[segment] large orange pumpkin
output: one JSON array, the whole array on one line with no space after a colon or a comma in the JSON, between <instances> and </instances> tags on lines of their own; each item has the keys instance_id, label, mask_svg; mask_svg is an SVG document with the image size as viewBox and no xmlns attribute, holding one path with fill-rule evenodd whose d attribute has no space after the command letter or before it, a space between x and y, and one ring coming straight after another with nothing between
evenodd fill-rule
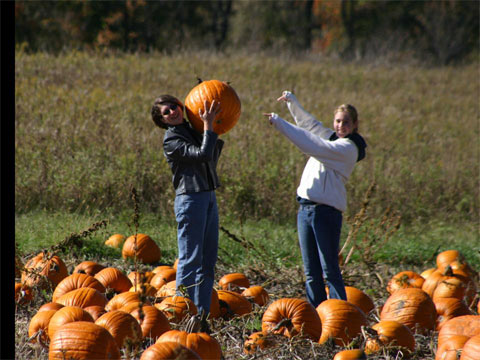
<instances>
[{"instance_id":1,"label":"large orange pumpkin","mask_svg":"<svg viewBox=\"0 0 480 360\"><path fill-rule=\"evenodd\" d=\"M86 287L73 290L59 297L56 301L57 302L65 306L77 306L83 308L90 306L97 305L103 307L107 304L107 300L105 296L98 291L93 288Z\"/></svg>"},{"instance_id":2,"label":"large orange pumpkin","mask_svg":"<svg viewBox=\"0 0 480 360\"><path fill-rule=\"evenodd\" d=\"M169 296L164 298L161 302L154 305L156 307L160 310L164 312L169 321L174 323L178 323L182 320L188 315L195 315L198 313L198 309L191 299L186 297L178 296Z\"/></svg>"},{"instance_id":3,"label":"large orange pumpkin","mask_svg":"<svg viewBox=\"0 0 480 360\"><path fill-rule=\"evenodd\" d=\"M367 339L365 345L365 353L370 354L380 352L383 348L391 346L401 347L407 350L407 352L413 352L415 349L415 339L413 334L409 328L399 322L390 320L384 320L386 321L381 321L373 325L366 333Z\"/></svg>"},{"instance_id":4,"label":"large orange pumpkin","mask_svg":"<svg viewBox=\"0 0 480 360\"><path fill-rule=\"evenodd\" d=\"M56 287L61 280L68 276L68 271L66 266L62 259L56 255L49 253L41 252L26 263L22 272L21 283L32 287L37 286L45 289L49 286Z\"/></svg>"},{"instance_id":5,"label":"large orange pumpkin","mask_svg":"<svg viewBox=\"0 0 480 360\"><path fill-rule=\"evenodd\" d=\"M408 271L403 271L396 274L390 279L387 285L387 291L391 294L397 290L403 288L412 287L421 288L425 280L421 275L413 271L407 270Z\"/></svg>"},{"instance_id":6,"label":"large orange pumpkin","mask_svg":"<svg viewBox=\"0 0 480 360\"><path fill-rule=\"evenodd\" d=\"M75 273L68 276L61 281L56 287L52 296L52 302L54 302L61 296L71 291L79 288L88 287L93 288L97 290L101 293L105 293L106 289L97 279L90 275L79 273Z\"/></svg>"},{"instance_id":7,"label":"large orange pumpkin","mask_svg":"<svg viewBox=\"0 0 480 360\"><path fill-rule=\"evenodd\" d=\"M109 332L102 327L92 322L81 321L78 321L65 324L58 329L50 340L49 353L49 360L56 360L73 359L80 360L103 359L120 359L120 353L117 344Z\"/></svg>"},{"instance_id":8,"label":"large orange pumpkin","mask_svg":"<svg viewBox=\"0 0 480 360\"><path fill-rule=\"evenodd\" d=\"M154 275L149 282L151 285L158 289L159 289L168 282L173 281L176 279L176 270L170 267L162 269L161 269L154 273Z\"/></svg>"},{"instance_id":9,"label":"large orange pumpkin","mask_svg":"<svg viewBox=\"0 0 480 360\"><path fill-rule=\"evenodd\" d=\"M199 132L203 132L203 122L199 115L199 110L204 111L204 101L206 101L208 107L213 101L220 102L221 111L217 114L213 124L213 128L214 132L220 135L226 133L234 127L238 121L241 113L241 102L235 90L228 83L217 80L210 80L208 81L203 81L192 89L187 96L185 100L185 107L188 118L194 128Z\"/></svg>"},{"instance_id":10,"label":"large orange pumpkin","mask_svg":"<svg viewBox=\"0 0 480 360\"><path fill-rule=\"evenodd\" d=\"M449 320L444 324L439 332L438 337L438 346L441 346L444 341L450 337L456 335L462 335L470 337L474 336L480 333L480 315L465 315L461 316L455 317Z\"/></svg>"},{"instance_id":11,"label":"large orange pumpkin","mask_svg":"<svg viewBox=\"0 0 480 360\"><path fill-rule=\"evenodd\" d=\"M252 304L249 300L237 292L225 290L218 290L217 294L219 302L221 316L227 319L237 316L241 316L249 313L253 310Z\"/></svg>"},{"instance_id":12,"label":"large orange pumpkin","mask_svg":"<svg viewBox=\"0 0 480 360\"><path fill-rule=\"evenodd\" d=\"M142 294L137 292L133 292L127 291L129 292L124 292L116 295L111 299L108 302L105 306L105 309L108 311L117 310L121 308L130 303L139 303L144 301L144 303L149 305L151 303L147 300L143 299Z\"/></svg>"},{"instance_id":13,"label":"large orange pumpkin","mask_svg":"<svg viewBox=\"0 0 480 360\"><path fill-rule=\"evenodd\" d=\"M67 323L78 321L83 321L94 322L93 318L88 312L81 308L76 306L66 306L56 311L56 312L51 318L48 327L48 335L50 339L54 336L55 332L63 325Z\"/></svg>"},{"instance_id":14,"label":"large orange pumpkin","mask_svg":"<svg viewBox=\"0 0 480 360\"><path fill-rule=\"evenodd\" d=\"M270 304L266 310L262 318L262 332L271 332L284 335L288 337L292 337L301 333L315 341L319 340L322 330L322 325L318 314L314 307L304 299L292 298L281 298Z\"/></svg>"},{"instance_id":15,"label":"large orange pumpkin","mask_svg":"<svg viewBox=\"0 0 480 360\"><path fill-rule=\"evenodd\" d=\"M157 343L168 341L178 342L197 353L202 359L220 360L222 357L222 351L219 342L214 338L206 333L199 332L188 333L187 331L175 330L170 330L161 335L156 342Z\"/></svg>"},{"instance_id":16,"label":"large orange pumpkin","mask_svg":"<svg viewBox=\"0 0 480 360\"><path fill-rule=\"evenodd\" d=\"M380 320L395 320L405 325L415 332L418 327L419 332L424 333L435 329L437 313L433 302L429 295L419 288L404 288L396 291L387 299L380 314Z\"/></svg>"},{"instance_id":17,"label":"large orange pumpkin","mask_svg":"<svg viewBox=\"0 0 480 360\"><path fill-rule=\"evenodd\" d=\"M125 259L129 258L134 259L136 255L136 258L143 263L148 264L154 263L160 260L161 254L161 250L155 242L151 237L145 234L137 234L128 237L123 245L122 252L122 257ZM134 250L136 245L136 251Z\"/></svg>"},{"instance_id":18,"label":"large orange pumpkin","mask_svg":"<svg viewBox=\"0 0 480 360\"><path fill-rule=\"evenodd\" d=\"M112 267L107 267L96 273L94 277L107 289L113 289L116 293L120 293L128 291L132 286L130 279L120 270L116 268Z\"/></svg>"},{"instance_id":19,"label":"large orange pumpkin","mask_svg":"<svg viewBox=\"0 0 480 360\"><path fill-rule=\"evenodd\" d=\"M146 338L147 337L155 340L167 331L169 331L171 328L170 324L165 314L154 306L150 305L146 305L141 307L134 308L130 313L139 323L141 327L143 337Z\"/></svg>"},{"instance_id":20,"label":"large orange pumpkin","mask_svg":"<svg viewBox=\"0 0 480 360\"><path fill-rule=\"evenodd\" d=\"M436 330L440 331L444 323L454 317L465 315L470 315L472 314L468 307L462 300L455 298L438 298L433 300L436 308L437 313Z\"/></svg>"},{"instance_id":21,"label":"large orange pumpkin","mask_svg":"<svg viewBox=\"0 0 480 360\"><path fill-rule=\"evenodd\" d=\"M72 273L81 273L93 276L98 272L106 267L93 261L87 260L85 260L78 264L74 269Z\"/></svg>"},{"instance_id":22,"label":"large orange pumpkin","mask_svg":"<svg viewBox=\"0 0 480 360\"><path fill-rule=\"evenodd\" d=\"M341 346L345 346L354 338L361 333L361 327L367 325L368 321L366 315L361 309L345 300L337 299L329 299L322 302L316 309L321 321L322 330L319 342L321 344L325 343L328 339L333 338L336 344Z\"/></svg>"},{"instance_id":23,"label":"large orange pumpkin","mask_svg":"<svg viewBox=\"0 0 480 360\"><path fill-rule=\"evenodd\" d=\"M105 313L96 320L95 324L99 325L108 330L115 340L119 348L123 348L129 344L134 346L139 344L142 338L142 330L137 320L130 314L120 310L114 310Z\"/></svg>"}]
</instances>

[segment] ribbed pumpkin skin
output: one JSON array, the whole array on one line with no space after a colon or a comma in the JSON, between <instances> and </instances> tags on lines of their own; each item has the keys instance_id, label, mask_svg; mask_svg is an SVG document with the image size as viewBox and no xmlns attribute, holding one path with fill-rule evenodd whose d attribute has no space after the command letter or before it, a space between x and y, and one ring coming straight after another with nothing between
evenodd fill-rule
<instances>
[{"instance_id":1,"label":"ribbed pumpkin skin","mask_svg":"<svg viewBox=\"0 0 480 360\"><path fill-rule=\"evenodd\" d=\"M472 314L467 305L463 301L456 298L439 298L433 300L436 308L437 313L436 330L440 331L444 323L452 318L459 316Z\"/></svg>"},{"instance_id":2,"label":"ribbed pumpkin skin","mask_svg":"<svg viewBox=\"0 0 480 360\"><path fill-rule=\"evenodd\" d=\"M250 313L253 309L252 304L245 297L238 293L233 291L223 290L217 290L218 299L220 304L220 312L223 317L230 318L236 316L241 316Z\"/></svg>"},{"instance_id":3,"label":"ribbed pumpkin skin","mask_svg":"<svg viewBox=\"0 0 480 360\"><path fill-rule=\"evenodd\" d=\"M177 330L170 330L161 335L156 342L157 343L168 341L177 342L195 352L203 359L220 360L222 356L221 346L216 339L205 333L189 333L185 331Z\"/></svg>"},{"instance_id":4,"label":"ribbed pumpkin skin","mask_svg":"<svg viewBox=\"0 0 480 360\"><path fill-rule=\"evenodd\" d=\"M329 299L322 302L316 309L321 321L322 330L319 342L321 344L325 343L329 338L333 338L336 344L341 346L345 346L354 338L361 333L361 326L366 326L368 322L366 315L360 308L344 300L338 299Z\"/></svg>"},{"instance_id":5,"label":"ribbed pumpkin skin","mask_svg":"<svg viewBox=\"0 0 480 360\"><path fill-rule=\"evenodd\" d=\"M151 279L149 283L156 288L159 289L168 282L176 280L176 270L172 268L165 268L157 271Z\"/></svg>"},{"instance_id":6,"label":"ribbed pumpkin skin","mask_svg":"<svg viewBox=\"0 0 480 360\"><path fill-rule=\"evenodd\" d=\"M47 254L41 252L26 263L22 272L21 283L32 287L35 286L45 289L50 285L55 288L61 280L68 276L68 271L66 266L62 259L55 255ZM35 274L41 275L39 277Z\"/></svg>"},{"instance_id":7,"label":"ribbed pumpkin skin","mask_svg":"<svg viewBox=\"0 0 480 360\"><path fill-rule=\"evenodd\" d=\"M392 320L397 321L405 325L415 332L418 325L420 333L425 333L430 330L434 330L436 325L436 319L437 315L434 303L430 297L423 291L417 288L406 288L404 289L400 289L393 293L386 301L380 314L380 320Z\"/></svg>"},{"instance_id":8,"label":"ribbed pumpkin skin","mask_svg":"<svg viewBox=\"0 0 480 360\"><path fill-rule=\"evenodd\" d=\"M160 249L153 239L149 236L145 234L136 234L136 244L137 248L136 255L137 259L143 263L147 264L151 264L160 260L161 254ZM123 245L122 252L122 257L125 259L129 258L134 259L135 255L135 235L133 235L128 237L125 241Z\"/></svg>"},{"instance_id":9,"label":"ribbed pumpkin skin","mask_svg":"<svg viewBox=\"0 0 480 360\"><path fill-rule=\"evenodd\" d=\"M462 335L454 335L445 340L442 344L438 346L437 351L435 355L435 360L459 360L457 355L467 341L470 337Z\"/></svg>"},{"instance_id":10,"label":"ribbed pumpkin skin","mask_svg":"<svg viewBox=\"0 0 480 360\"><path fill-rule=\"evenodd\" d=\"M56 310L54 311L61 309L64 305L54 302L51 302L43 304L40 308L39 308L37 312L39 312L51 310Z\"/></svg>"},{"instance_id":11,"label":"ribbed pumpkin skin","mask_svg":"<svg viewBox=\"0 0 480 360\"><path fill-rule=\"evenodd\" d=\"M116 268L112 267L107 267L96 273L94 277L107 289L109 288L114 290L116 293L120 293L128 291L131 288L132 284L129 278L123 272Z\"/></svg>"},{"instance_id":12,"label":"ribbed pumpkin skin","mask_svg":"<svg viewBox=\"0 0 480 360\"><path fill-rule=\"evenodd\" d=\"M74 269L72 273L83 273L88 275L93 276L100 271L106 267L93 261L89 261L87 260L78 264Z\"/></svg>"},{"instance_id":13,"label":"ribbed pumpkin skin","mask_svg":"<svg viewBox=\"0 0 480 360\"><path fill-rule=\"evenodd\" d=\"M387 291L391 294L397 290L403 288L415 287L416 288L421 288L425 280L421 275L413 271L406 270L408 271L403 271L398 273L391 278L387 285Z\"/></svg>"},{"instance_id":14,"label":"ribbed pumpkin skin","mask_svg":"<svg viewBox=\"0 0 480 360\"><path fill-rule=\"evenodd\" d=\"M223 276L220 279L218 284L222 290L226 290L233 291L240 293L245 289L241 288L247 288L251 285L248 279L244 274L240 273L230 273Z\"/></svg>"},{"instance_id":15,"label":"ribbed pumpkin skin","mask_svg":"<svg viewBox=\"0 0 480 360\"><path fill-rule=\"evenodd\" d=\"M139 360L164 360L171 359L194 360L202 360L199 355L194 352L186 347L176 342L159 342L161 343L156 343L147 348L142 354Z\"/></svg>"},{"instance_id":16,"label":"ribbed pumpkin skin","mask_svg":"<svg viewBox=\"0 0 480 360\"><path fill-rule=\"evenodd\" d=\"M478 335L474 336L471 337L464 345L462 350L462 354L460 358L460 360L478 360L480 353L480 332Z\"/></svg>"},{"instance_id":17,"label":"ribbed pumpkin skin","mask_svg":"<svg viewBox=\"0 0 480 360\"><path fill-rule=\"evenodd\" d=\"M240 118L241 110L241 103L239 98L234 89L226 83L218 80L211 80L201 82L190 91L185 100L185 107L188 118L192 125L198 132L203 133L203 122L200 118L199 114L199 110L204 110L204 101L206 100L209 107L213 100L220 103L221 110L217 115L213 123L213 131L220 135L226 133L234 127Z\"/></svg>"},{"instance_id":18,"label":"ribbed pumpkin skin","mask_svg":"<svg viewBox=\"0 0 480 360\"><path fill-rule=\"evenodd\" d=\"M89 306L84 308L84 310L88 312L92 317L95 322L101 315L102 315L106 312L105 308L101 306L95 305L91 306Z\"/></svg>"},{"instance_id":19,"label":"ribbed pumpkin skin","mask_svg":"<svg viewBox=\"0 0 480 360\"><path fill-rule=\"evenodd\" d=\"M409 328L402 324L396 321L386 320L388 321L381 321L371 327L377 332L378 337L373 336L368 338L365 345L365 354L372 354L382 350L383 347L387 346L397 346L402 347L412 352L415 350L415 339L413 334Z\"/></svg>"},{"instance_id":20,"label":"ribbed pumpkin skin","mask_svg":"<svg viewBox=\"0 0 480 360\"><path fill-rule=\"evenodd\" d=\"M188 315L196 315L198 312L197 308L191 299L185 297L179 296L171 296L164 298L161 302L154 305L156 307L160 310L163 311L169 321L172 322L177 323L184 319Z\"/></svg>"},{"instance_id":21,"label":"ribbed pumpkin skin","mask_svg":"<svg viewBox=\"0 0 480 360\"><path fill-rule=\"evenodd\" d=\"M176 293L176 280L172 280L161 286L158 290L156 294L156 297L163 297L174 296Z\"/></svg>"},{"instance_id":22,"label":"ribbed pumpkin skin","mask_svg":"<svg viewBox=\"0 0 480 360\"><path fill-rule=\"evenodd\" d=\"M348 350L344 350L339 352L334 356L333 360L365 360L367 359L365 354L363 350L357 349L352 349Z\"/></svg>"},{"instance_id":23,"label":"ribbed pumpkin skin","mask_svg":"<svg viewBox=\"0 0 480 360\"><path fill-rule=\"evenodd\" d=\"M304 299L290 298L283 298L275 301L268 306L262 318L262 332L272 332L284 335L288 337L292 337L299 334L303 326L303 331L305 335L316 341L320 338L322 331L322 325L318 314L313 306ZM276 330L273 329L282 321L286 321L285 325Z\"/></svg>"},{"instance_id":24,"label":"ribbed pumpkin skin","mask_svg":"<svg viewBox=\"0 0 480 360\"><path fill-rule=\"evenodd\" d=\"M66 306L58 310L57 310L50 320L48 328L48 334L51 339L57 330L63 325L67 323L78 321L83 321L94 322L92 316L86 311L79 307L73 306Z\"/></svg>"},{"instance_id":25,"label":"ribbed pumpkin skin","mask_svg":"<svg viewBox=\"0 0 480 360\"><path fill-rule=\"evenodd\" d=\"M438 346L440 347L445 340L452 336L457 335L462 335L470 337L474 336L480 333L480 315L466 315L462 316L455 317L449 320L444 324L439 332L438 337Z\"/></svg>"},{"instance_id":26,"label":"ribbed pumpkin skin","mask_svg":"<svg viewBox=\"0 0 480 360\"><path fill-rule=\"evenodd\" d=\"M78 273L73 273L75 274L70 275L65 278L58 284L53 293L52 298L53 303L61 296L73 290L84 287L89 287L95 289L101 293L105 293L106 289L97 279L90 275Z\"/></svg>"},{"instance_id":27,"label":"ribbed pumpkin skin","mask_svg":"<svg viewBox=\"0 0 480 360\"><path fill-rule=\"evenodd\" d=\"M127 291L116 295L108 301L109 302L105 305L105 309L108 311L117 310L125 306L129 303L133 303L134 302L136 303L141 302L141 293ZM145 304L150 304L147 300Z\"/></svg>"},{"instance_id":28,"label":"ribbed pumpkin skin","mask_svg":"<svg viewBox=\"0 0 480 360\"><path fill-rule=\"evenodd\" d=\"M130 313L139 323L141 327L143 337L151 338L155 340L167 331L169 331L171 328L170 324L165 314L154 306L150 305L146 305L141 308L137 308L130 312Z\"/></svg>"},{"instance_id":29,"label":"ribbed pumpkin skin","mask_svg":"<svg viewBox=\"0 0 480 360\"><path fill-rule=\"evenodd\" d=\"M256 286L251 286L243 291L241 295L247 298L252 298L253 302L260 306L263 306L267 304L269 300L269 295L265 289L262 286L258 285L254 285Z\"/></svg>"},{"instance_id":30,"label":"ribbed pumpkin skin","mask_svg":"<svg viewBox=\"0 0 480 360\"><path fill-rule=\"evenodd\" d=\"M71 359L80 360L103 359L120 359L120 353L115 341L109 332L102 327L91 322L78 321L65 324L57 330L50 342L49 351L49 360L60 360Z\"/></svg>"},{"instance_id":31,"label":"ribbed pumpkin skin","mask_svg":"<svg viewBox=\"0 0 480 360\"><path fill-rule=\"evenodd\" d=\"M142 330L137 320L130 314L120 310L114 310L101 315L94 323L101 326L108 330L115 340L119 348L122 348L127 345L127 341L129 341L133 344L138 344L142 338Z\"/></svg>"},{"instance_id":32,"label":"ribbed pumpkin skin","mask_svg":"<svg viewBox=\"0 0 480 360\"><path fill-rule=\"evenodd\" d=\"M46 310L44 311L38 312L34 315L30 321L29 326L28 332L29 338L33 336L43 329L41 337L40 335L41 341L45 342L49 340L48 331L48 326L51 318L56 312L56 310ZM31 341L33 343L37 342L37 337L33 337Z\"/></svg>"},{"instance_id":33,"label":"ribbed pumpkin skin","mask_svg":"<svg viewBox=\"0 0 480 360\"><path fill-rule=\"evenodd\" d=\"M104 307L107 303L106 297L98 291L92 288L81 288L73 290L63 295L55 301L65 306L77 306L83 308L90 306L96 305Z\"/></svg>"}]
</instances>

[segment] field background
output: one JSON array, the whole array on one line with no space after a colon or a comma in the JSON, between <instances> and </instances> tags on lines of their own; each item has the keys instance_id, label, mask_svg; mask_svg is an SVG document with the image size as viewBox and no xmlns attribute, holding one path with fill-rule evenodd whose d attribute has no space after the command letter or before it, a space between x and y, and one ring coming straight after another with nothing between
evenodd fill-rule
<instances>
[{"instance_id":1,"label":"field background","mask_svg":"<svg viewBox=\"0 0 480 360\"><path fill-rule=\"evenodd\" d=\"M478 64L429 68L416 65L379 65L337 62L310 56L252 54L178 53L174 55L159 53L144 54L68 52L55 56L44 53L29 54L17 48L15 59L15 238L17 253L22 259L82 232L82 244L63 255L70 270L83 259L95 259L103 264L118 265L128 273L133 264L121 262L120 251L103 247L104 240L113 233L132 234L136 231L149 234L162 248L162 262L171 264L177 256L171 175L162 152L163 131L155 127L150 117L150 108L156 96L169 92L183 100L199 78L229 81L242 101L242 115L236 127L222 137L226 143L217 169L223 185L217 192L221 224L218 278L226 272L243 271L274 289L280 283L285 294L302 296L302 273L300 253L297 244L295 191L307 158L269 125L261 113L273 111L287 119L291 119L286 106L275 101L284 89L293 90L306 109L330 127L335 106L344 103L354 104L359 112L361 133L368 143L367 157L357 165L348 183L348 209L345 215L342 244L352 235L344 254L353 248L352 257L344 267L346 283L366 290L379 301L385 298L385 285L391 275L402 270L422 271L434 265L437 252L452 248L459 249L476 269L480 269L479 198L479 100ZM16 350L28 358L45 358L26 345L20 327L16 334ZM136 189L139 208L139 227L135 228L132 189ZM426 346L416 355L416 359L433 359L433 348ZM106 220L98 231L84 232L93 224ZM251 323L246 327L252 331L259 323ZM19 324L31 317L23 313ZM363 218L354 217L364 209ZM285 286L288 279L298 279Z\"/></svg>"}]
</instances>

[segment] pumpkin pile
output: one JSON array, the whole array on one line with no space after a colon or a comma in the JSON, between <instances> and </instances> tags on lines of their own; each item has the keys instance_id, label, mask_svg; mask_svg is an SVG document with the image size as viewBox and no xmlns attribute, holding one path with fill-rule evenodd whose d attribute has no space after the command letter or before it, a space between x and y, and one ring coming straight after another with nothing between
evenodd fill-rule
<instances>
[{"instance_id":1,"label":"pumpkin pile","mask_svg":"<svg viewBox=\"0 0 480 360\"><path fill-rule=\"evenodd\" d=\"M347 300L328 299L315 308L303 298L277 297L260 285L253 284L244 273L234 272L221 275L212 293L210 325L225 324L237 318L259 316L261 327L246 331L242 346L244 354L253 356L264 351L271 351L284 339L307 341L338 348L335 359L364 359L372 355L400 351L406 356L416 351L415 336L438 333L436 359L460 359L457 355L461 350L461 360L478 358L480 339L480 320L477 290L478 275L465 261L458 251L448 250L437 255L437 266L420 274L406 270L392 276L386 287L389 296L380 304L376 305L367 293L353 286L346 286ZM152 239L144 234L137 234L133 255L137 260L146 259L142 268L126 273L115 267L90 261L83 261L75 265L70 275L61 258L54 254L42 252L26 263L21 274L21 282L15 285L15 295L18 306L28 306L36 289L51 289L51 302L44 303L31 318L28 329L29 341L39 344L49 351L49 359L72 358L78 359L105 358L117 359L134 353L142 359L165 359L177 356L190 359L222 359L222 347L214 332L210 334L195 331L187 326L189 318L198 313L196 307L186 294L178 295L175 282L177 259L173 265L159 265L158 260L151 262L153 251L149 251L150 258L141 256L143 241L148 245ZM117 245L127 255L132 246L125 237Z\"/></svg>"}]
</instances>

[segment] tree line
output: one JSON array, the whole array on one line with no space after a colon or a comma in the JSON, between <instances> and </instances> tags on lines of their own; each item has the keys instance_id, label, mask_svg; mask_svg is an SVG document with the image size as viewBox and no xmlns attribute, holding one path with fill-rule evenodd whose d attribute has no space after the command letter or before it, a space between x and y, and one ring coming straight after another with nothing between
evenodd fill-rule
<instances>
[{"instance_id":1,"label":"tree line","mask_svg":"<svg viewBox=\"0 0 480 360\"><path fill-rule=\"evenodd\" d=\"M393 1L383 0L279 0L275 1L241 0L177 1L163 0L154 1L138 0L96 1L73 0L69 1L15 1L15 43L22 46L28 51L41 51L56 52L68 49L114 49L127 52L147 52L154 51L171 52L180 49L208 49L222 52L234 50L257 51L302 51L324 55L334 55L343 59L372 59L389 56L400 56L424 59L443 65L463 61L479 50L479 1L455 0Z\"/></svg>"}]
</instances>

